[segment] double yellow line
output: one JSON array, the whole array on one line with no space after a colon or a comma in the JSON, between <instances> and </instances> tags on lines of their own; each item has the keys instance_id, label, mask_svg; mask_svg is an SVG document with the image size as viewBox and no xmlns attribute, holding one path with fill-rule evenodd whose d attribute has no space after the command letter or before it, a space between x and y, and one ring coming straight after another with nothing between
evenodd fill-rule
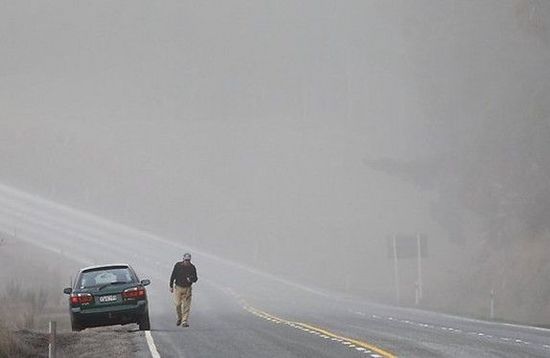
<instances>
[{"instance_id":1,"label":"double yellow line","mask_svg":"<svg viewBox=\"0 0 550 358\"><path fill-rule=\"evenodd\" d=\"M394 354L372 345L366 342L342 336L336 334L321 328L313 326L309 324L299 322L289 321L270 314L252 307L243 302L243 305L245 309L255 315L277 323L283 323L294 327L307 329L343 342L348 342L356 346L375 353L384 358L397 358Z\"/></svg>"}]
</instances>

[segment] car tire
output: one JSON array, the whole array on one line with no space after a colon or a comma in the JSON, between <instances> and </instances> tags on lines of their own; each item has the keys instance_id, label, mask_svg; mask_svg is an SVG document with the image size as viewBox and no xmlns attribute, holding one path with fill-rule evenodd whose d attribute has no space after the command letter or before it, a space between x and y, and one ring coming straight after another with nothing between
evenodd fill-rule
<instances>
[{"instance_id":1,"label":"car tire","mask_svg":"<svg viewBox=\"0 0 550 358\"><path fill-rule=\"evenodd\" d=\"M138 322L140 332L141 331L150 330L150 321L148 312L142 316Z\"/></svg>"},{"instance_id":2,"label":"car tire","mask_svg":"<svg viewBox=\"0 0 550 358\"><path fill-rule=\"evenodd\" d=\"M71 319L71 327L73 332L78 332L83 330L84 328L76 322L75 321L74 319Z\"/></svg>"}]
</instances>

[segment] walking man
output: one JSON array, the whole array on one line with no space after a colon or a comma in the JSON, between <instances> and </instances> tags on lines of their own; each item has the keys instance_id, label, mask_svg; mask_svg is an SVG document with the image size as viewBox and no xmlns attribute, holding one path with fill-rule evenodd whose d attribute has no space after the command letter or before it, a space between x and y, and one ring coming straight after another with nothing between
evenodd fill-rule
<instances>
[{"instance_id":1,"label":"walking man","mask_svg":"<svg viewBox=\"0 0 550 358\"><path fill-rule=\"evenodd\" d=\"M174 295L174 300L176 305L177 321L176 325L184 327L189 327L188 321L191 304L192 292L192 284L197 282L198 278L195 266L191 262L191 254L185 253L183 256L183 261L175 263L170 280L170 290Z\"/></svg>"}]
</instances>

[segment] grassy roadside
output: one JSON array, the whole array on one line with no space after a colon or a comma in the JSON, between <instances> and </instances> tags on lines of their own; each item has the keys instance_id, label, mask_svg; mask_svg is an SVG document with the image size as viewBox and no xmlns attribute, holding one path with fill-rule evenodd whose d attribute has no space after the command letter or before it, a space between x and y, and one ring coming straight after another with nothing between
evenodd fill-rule
<instances>
[{"instance_id":1,"label":"grassy roadside","mask_svg":"<svg viewBox=\"0 0 550 358\"><path fill-rule=\"evenodd\" d=\"M16 338L17 337L0 322L0 358L9 357L20 357L24 358L29 357L36 357L38 352L33 350L29 350Z\"/></svg>"},{"instance_id":2,"label":"grassy roadside","mask_svg":"<svg viewBox=\"0 0 550 358\"><path fill-rule=\"evenodd\" d=\"M8 329L27 329L42 330L46 328L50 320L55 320L61 329L67 329L69 326L66 311L66 303L59 294L57 285L48 286L47 284L36 286L34 285L28 286L18 279L14 279L8 282L1 288L0 299L3 305L0 305L0 316L1 320Z\"/></svg>"},{"instance_id":3,"label":"grassy roadside","mask_svg":"<svg viewBox=\"0 0 550 358\"><path fill-rule=\"evenodd\" d=\"M37 333L26 330L14 332L10 330L0 323L0 358L16 357L21 358L34 358L47 357L48 337L46 334Z\"/></svg>"},{"instance_id":4,"label":"grassy roadside","mask_svg":"<svg viewBox=\"0 0 550 358\"><path fill-rule=\"evenodd\" d=\"M50 319L55 319L59 322L59 318L54 315L61 308L53 293L44 287L36 289L24 287L20 280L14 280L5 284L0 295L0 347L0 357L38 357L45 356L47 344L47 336L43 333L32 333L32 331L42 330Z\"/></svg>"},{"instance_id":5,"label":"grassy roadside","mask_svg":"<svg viewBox=\"0 0 550 358\"><path fill-rule=\"evenodd\" d=\"M49 320L55 320L61 331L70 327L66 310L66 299L63 295L61 286L63 265L40 253L15 240L10 235L2 234L2 240L0 244L0 260L2 264L2 269L0 275L0 358L7 357L40 357L47 353L47 338L46 333Z\"/></svg>"}]
</instances>

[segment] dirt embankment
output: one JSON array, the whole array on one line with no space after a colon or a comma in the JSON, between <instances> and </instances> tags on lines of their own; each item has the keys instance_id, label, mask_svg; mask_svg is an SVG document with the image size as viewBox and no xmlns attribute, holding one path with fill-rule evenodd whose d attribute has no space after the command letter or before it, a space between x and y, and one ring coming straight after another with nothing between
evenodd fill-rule
<instances>
[{"instance_id":1,"label":"dirt embankment","mask_svg":"<svg viewBox=\"0 0 550 358\"><path fill-rule=\"evenodd\" d=\"M144 335L133 325L90 329L76 333L71 333L67 297L62 293L63 288L69 286L70 279L80 267L78 263L50 252L35 247L4 233L0 233L0 358L9 357L48 357L48 324L50 320L56 321L58 329L57 350L58 357L103 357L107 356L128 357L148 356Z\"/></svg>"}]
</instances>

